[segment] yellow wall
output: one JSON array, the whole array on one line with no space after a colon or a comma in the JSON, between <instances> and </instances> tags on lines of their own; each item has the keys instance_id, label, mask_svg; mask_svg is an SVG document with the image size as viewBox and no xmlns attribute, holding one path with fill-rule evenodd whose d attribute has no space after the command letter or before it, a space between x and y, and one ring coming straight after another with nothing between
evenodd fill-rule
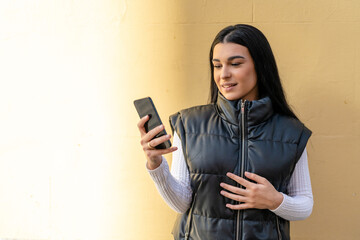
<instances>
[{"instance_id":1,"label":"yellow wall","mask_svg":"<svg viewBox=\"0 0 360 240\"><path fill-rule=\"evenodd\" d=\"M182 108L206 103L208 95L208 53L211 42L217 32L225 26L236 23L248 23L260 28L268 38L273 48L289 101L299 116L314 133L308 146L309 160L315 203L312 216L304 221L292 223L292 239L356 239L360 234L360 192L358 175L360 168L360 123L360 2L356 0L343 1L331 0L273 0L201 1L179 0L175 1L163 0L60 0L56 1L38 0L33 1L5 0L0 2L0 229L0 238L21 239L100 239L127 240L150 239L169 239L175 215L166 205L158 194L145 169L145 160L139 144L139 137L136 126L138 119L132 103L134 99L151 95L169 132L168 115Z\"/></svg>"}]
</instances>

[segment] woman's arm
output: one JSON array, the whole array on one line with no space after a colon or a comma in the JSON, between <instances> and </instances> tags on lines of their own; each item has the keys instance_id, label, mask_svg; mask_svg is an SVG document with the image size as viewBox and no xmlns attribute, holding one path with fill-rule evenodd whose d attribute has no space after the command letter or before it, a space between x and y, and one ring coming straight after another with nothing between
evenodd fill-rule
<instances>
[{"instance_id":1,"label":"woman's arm","mask_svg":"<svg viewBox=\"0 0 360 240\"><path fill-rule=\"evenodd\" d=\"M181 142L175 131L174 134L173 146L178 147L178 151L173 152L173 156L171 172L169 171L169 167L166 159L162 156L162 161L159 167L153 170L147 169L154 182L160 194L167 204L175 211L180 213L184 213L190 206L192 198L192 191L190 185L190 178L188 169L185 160L182 149Z\"/></svg>"},{"instance_id":2,"label":"woman's arm","mask_svg":"<svg viewBox=\"0 0 360 240\"><path fill-rule=\"evenodd\" d=\"M285 219L293 221L297 220L301 220L305 219L310 216L313 206L313 197L311 184L309 171L308 167L307 152L305 148L299 160L296 165L288 186L288 195L283 194L283 200L279 207L272 211L279 216Z\"/></svg>"}]
</instances>

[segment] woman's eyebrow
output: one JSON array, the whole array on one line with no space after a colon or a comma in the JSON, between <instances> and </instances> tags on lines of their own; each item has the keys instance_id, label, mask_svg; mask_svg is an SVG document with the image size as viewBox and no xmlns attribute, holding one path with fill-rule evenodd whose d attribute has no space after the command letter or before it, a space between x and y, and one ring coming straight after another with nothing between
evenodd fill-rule
<instances>
[{"instance_id":1,"label":"woman's eyebrow","mask_svg":"<svg viewBox=\"0 0 360 240\"><path fill-rule=\"evenodd\" d=\"M240 55L235 55L237 56L232 56L228 58L228 61L230 61L234 59L239 58L245 59L246 58ZM220 62L220 60L219 59L215 59L215 58L211 60L214 62Z\"/></svg>"},{"instance_id":2,"label":"woman's eyebrow","mask_svg":"<svg viewBox=\"0 0 360 240\"><path fill-rule=\"evenodd\" d=\"M234 59L239 58L245 59L245 57L238 55L234 56L232 56L227 59L230 61Z\"/></svg>"}]
</instances>

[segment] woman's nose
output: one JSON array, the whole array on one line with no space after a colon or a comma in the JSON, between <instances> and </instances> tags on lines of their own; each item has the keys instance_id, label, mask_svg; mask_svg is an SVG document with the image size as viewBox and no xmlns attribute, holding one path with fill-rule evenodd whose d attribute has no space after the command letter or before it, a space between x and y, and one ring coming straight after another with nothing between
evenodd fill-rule
<instances>
[{"instance_id":1,"label":"woman's nose","mask_svg":"<svg viewBox=\"0 0 360 240\"><path fill-rule=\"evenodd\" d=\"M228 67L223 66L221 70L221 75L219 76L223 79L229 78L231 75L230 71L229 71Z\"/></svg>"}]
</instances>

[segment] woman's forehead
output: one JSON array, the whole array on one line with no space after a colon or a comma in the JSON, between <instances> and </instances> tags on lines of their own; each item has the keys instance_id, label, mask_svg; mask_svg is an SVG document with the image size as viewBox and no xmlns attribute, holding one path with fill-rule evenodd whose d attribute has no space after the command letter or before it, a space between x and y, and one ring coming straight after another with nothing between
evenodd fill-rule
<instances>
[{"instance_id":1,"label":"woman's forehead","mask_svg":"<svg viewBox=\"0 0 360 240\"><path fill-rule=\"evenodd\" d=\"M225 58L227 59L236 56L241 56L244 58L248 58L246 57L250 56L248 49L244 46L239 44L233 43L219 43L215 45L213 52L213 59L221 59Z\"/></svg>"}]
</instances>

